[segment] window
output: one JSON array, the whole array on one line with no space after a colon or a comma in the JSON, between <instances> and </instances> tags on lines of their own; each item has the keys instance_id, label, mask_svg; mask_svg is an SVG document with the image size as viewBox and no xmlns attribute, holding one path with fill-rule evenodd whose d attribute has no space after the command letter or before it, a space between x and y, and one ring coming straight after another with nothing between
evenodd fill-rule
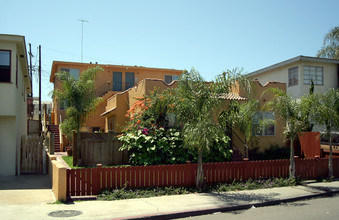
<instances>
[{"instance_id":1,"label":"window","mask_svg":"<svg viewBox=\"0 0 339 220\"><path fill-rule=\"evenodd\" d=\"M298 67L293 67L295 68L290 68L288 71L288 85L289 87L293 86L298 85Z\"/></svg>"},{"instance_id":2,"label":"window","mask_svg":"<svg viewBox=\"0 0 339 220\"><path fill-rule=\"evenodd\" d=\"M179 76L175 75L165 75L165 83L168 84L172 83L174 80L178 80L179 78Z\"/></svg>"},{"instance_id":3,"label":"window","mask_svg":"<svg viewBox=\"0 0 339 220\"><path fill-rule=\"evenodd\" d=\"M113 91L122 91L122 72L113 72Z\"/></svg>"},{"instance_id":4,"label":"window","mask_svg":"<svg viewBox=\"0 0 339 220\"><path fill-rule=\"evenodd\" d=\"M255 136L274 136L275 134L275 127L274 120L275 122L275 117L274 113L270 112L257 112L254 117L252 124L252 135Z\"/></svg>"},{"instance_id":5,"label":"window","mask_svg":"<svg viewBox=\"0 0 339 220\"><path fill-rule=\"evenodd\" d=\"M66 72L71 74L69 75L71 75L76 79L78 80L79 79L80 71L79 69L63 68L60 69L61 72Z\"/></svg>"},{"instance_id":6,"label":"window","mask_svg":"<svg viewBox=\"0 0 339 220\"><path fill-rule=\"evenodd\" d=\"M304 84L307 85L311 85L311 81L313 80L314 85L323 85L323 67L309 66L304 66Z\"/></svg>"},{"instance_id":7,"label":"window","mask_svg":"<svg viewBox=\"0 0 339 220\"><path fill-rule=\"evenodd\" d=\"M11 82L11 70L10 66L11 60L11 52L9 51L0 51L0 82Z\"/></svg>"},{"instance_id":8,"label":"window","mask_svg":"<svg viewBox=\"0 0 339 220\"><path fill-rule=\"evenodd\" d=\"M64 110L68 108L69 106L68 107L68 103L65 99L65 101L60 101L59 105L59 109L62 110Z\"/></svg>"},{"instance_id":9,"label":"window","mask_svg":"<svg viewBox=\"0 0 339 220\"><path fill-rule=\"evenodd\" d=\"M134 86L135 83L134 72L126 72L125 75L125 90L126 90Z\"/></svg>"}]
</instances>

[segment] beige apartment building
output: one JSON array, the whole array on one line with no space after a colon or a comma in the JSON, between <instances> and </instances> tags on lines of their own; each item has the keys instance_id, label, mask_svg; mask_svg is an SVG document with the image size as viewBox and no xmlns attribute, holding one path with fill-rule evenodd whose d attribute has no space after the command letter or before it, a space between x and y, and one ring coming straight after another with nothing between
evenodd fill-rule
<instances>
[{"instance_id":1,"label":"beige apartment building","mask_svg":"<svg viewBox=\"0 0 339 220\"><path fill-rule=\"evenodd\" d=\"M0 175L20 175L20 157L21 137L27 135L27 97L31 92L31 78L28 72L27 56L25 40L25 36L0 34L0 100L1 104L0 111Z\"/></svg>"}]
</instances>

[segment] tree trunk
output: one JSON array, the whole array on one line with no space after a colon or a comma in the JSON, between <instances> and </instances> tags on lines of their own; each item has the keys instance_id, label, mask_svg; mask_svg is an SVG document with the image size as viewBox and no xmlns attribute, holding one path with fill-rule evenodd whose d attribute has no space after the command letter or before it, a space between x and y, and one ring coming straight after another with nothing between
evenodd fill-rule
<instances>
[{"instance_id":1,"label":"tree trunk","mask_svg":"<svg viewBox=\"0 0 339 220\"><path fill-rule=\"evenodd\" d=\"M290 140L290 158L289 173L289 177L295 179L295 165L294 152L294 148L293 144L294 140L292 137Z\"/></svg>"},{"instance_id":2,"label":"tree trunk","mask_svg":"<svg viewBox=\"0 0 339 220\"><path fill-rule=\"evenodd\" d=\"M77 166L82 166L81 150L80 137L80 129L77 129Z\"/></svg>"},{"instance_id":3,"label":"tree trunk","mask_svg":"<svg viewBox=\"0 0 339 220\"><path fill-rule=\"evenodd\" d=\"M198 167L196 181L196 186L199 191L203 191L204 187L204 173L203 169L202 154L202 150L199 150L198 153Z\"/></svg>"},{"instance_id":4,"label":"tree trunk","mask_svg":"<svg viewBox=\"0 0 339 220\"><path fill-rule=\"evenodd\" d=\"M331 132L329 135L330 147L329 145L330 150L329 161L328 165L329 169L329 178L332 178L333 176L333 167L332 152L332 140L331 136L332 138Z\"/></svg>"}]
</instances>

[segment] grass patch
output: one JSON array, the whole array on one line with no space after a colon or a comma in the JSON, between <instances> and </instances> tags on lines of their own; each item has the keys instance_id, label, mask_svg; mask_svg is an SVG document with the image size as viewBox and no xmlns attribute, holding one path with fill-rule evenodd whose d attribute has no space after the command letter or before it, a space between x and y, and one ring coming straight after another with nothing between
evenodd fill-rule
<instances>
[{"instance_id":1,"label":"grass patch","mask_svg":"<svg viewBox=\"0 0 339 220\"><path fill-rule=\"evenodd\" d=\"M65 201L57 200L54 202L46 203L49 204L54 204L52 205L57 204L66 204L66 202Z\"/></svg>"},{"instance_id":2,"label":"grass patch","mask_svg":"<svg viewBox=\"0 0 339 220\"><path fill-rule=\"evenodd\" d=\"M97 166L73 166L73 156L62 156L62 158L67 164L71 169L75 169L88 168L92 168ZM120 165L118 166L102 166L105 167L129 167L132 165Z\"/></svg>"},{"instance_id":3,"label":"grass patch","mask_svg":"<svg viewBox=\"0 0 339 220\"><path fill-rule=\"evenodd\" d=\"M62 158L71 169L75 169L86 168L86 167L73 166L73 156L62 156Z\"/></svg>"},{"instance_id":4,"label":"grass patch","mask_svg":"<svg viewBox=\"0 0 339 220\"><path fill-rule=\"evenodd\" d=\"M146 198L159 196L170 195L177 195L194 193L198 193L197 189L193 187L173 187L156 187L152 188L132 189L128 189L124 187L120 189L108 190L104 190L98 195L97 200L117 200L139 198ZM224 192L244 190L249 190L269 188L278 187L289 186L293 186L303 184L303 182L297 179L271 178L273 179L267 179L249 180L244 182L240 181L234 181L228 184L226 183L221 183L206 187L205 192Z\"/></svg>"}]
</instances>

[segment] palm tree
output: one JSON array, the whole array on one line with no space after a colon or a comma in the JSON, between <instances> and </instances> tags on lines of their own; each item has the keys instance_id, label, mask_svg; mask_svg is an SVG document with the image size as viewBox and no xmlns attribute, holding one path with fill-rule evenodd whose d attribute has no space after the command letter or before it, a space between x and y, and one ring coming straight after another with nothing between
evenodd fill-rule
<instances>
[{"instance_id":1,"label":"palm tree","mask_svg":"<svg viewBox=\"0 0 339 220\"><path fill-rule=\"evenodd\" d=\"M81 165L80 138L79 132L85 121L87 115L95 110L97 105L99 104L102 99L95 96L94 87L96 75L97 72L104 69L97 67L93 67L84 71L80 76L79 80L74 78L69 72L63 72L56 74L57 78L61 81L62 85L62 90L54 90L53 95L58 99L59 103L63 103L67 106L66 111L66 117L64 121L60 126L66 128L70 131L69 127L75 129L77 133L77 151L78 161L73 165Z\"/></svg>"},{"instance_id":2,"label":"palm tree","mask_svg":"<svg viewBox=\"0 0 339 220\"><path fill-rule=\"evenodd\" d=\"M235 123L239 129L244 135L245 136L244 143L247 147L247 143L251 140L253 128L253 120L258 110L259 104L258 100L249 100L249 101L240 105L238 116Z\"/></svg>"},{"instance_id":3,"label":"palm tree","mask_svg":"<svg viewBox=\"0 0 339 220\"><path fill-rule=\"evenodd\" d=\"M273 93L273 98L263 106L263 110L270 110L276 112L277 116L282 118L282 119L286 120L286 127L284 133L285 139L290 141L290 157L289 174L290 178L296 178L295 171L294 149L293 142L298 138L297 133L302 131L305 126L305 122L301 120L301 100L297 100L288 95L283 91L279 89L273 88L266 91Z\"/></svg>"},{"instance_id":4,"label":"palm tree","mask_svg":"<svg viewBox=\"0 0 339 220\"><path fill-rule=\"evenodd\" d=\"M328 163L329 171L329 177L332 178L333 176L333 172L332 149L332 133L334 129L339 128L339 90L332 88L325 93L319 94L315 94L313 101L314 105L313 117L315 121L325 126L325 133L329 141L330 148L329 165Z\"/></svg>"},{"instance_id":5,"label":"palm tree","mask_svg":"<svg viewBox=\"0 0 339 220\"><path fill-rule=\"evenodd\" d=\"M317 55L318 57L334 59L339 59L339 26L337 26L333 28L325 35L323 42L323 45L321 49L318 51Z\"/></svg>"},{"instance_id":6,"label":"palm tree","mask_svg":"<svg viewBox=\"0 0 339 220\"><path fill-rule=\"evenodd\" d=\"M222 103L219 96L223 93L229 93L236 83L238 79L243 79L244 77L231 71L226 72L217 78L216 82L208 83L205 82L198 72L193 69L190 72L186 71L180 77L178 88L174 90L175 102L175 113L178 120L183 126L181 134L183 138L184 145L197 150L198 156L198 167L196 181L197 188L201 191L204 189L204 177L202 155L204 151L209 151L215 140L221 140L225 143L229 142L229 138L225 133L221 125L217 122L216 113L220 110Z\"/></svg>"}]
</instances>

